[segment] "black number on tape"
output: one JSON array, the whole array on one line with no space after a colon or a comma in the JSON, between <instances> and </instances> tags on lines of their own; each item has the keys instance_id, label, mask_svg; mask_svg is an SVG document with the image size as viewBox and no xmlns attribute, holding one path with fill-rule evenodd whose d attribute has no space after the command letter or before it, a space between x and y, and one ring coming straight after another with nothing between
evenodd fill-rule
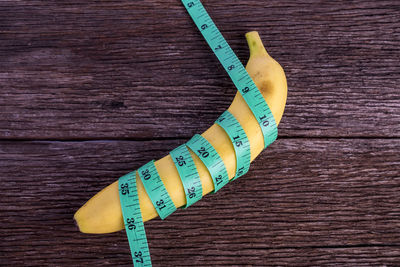
<instances>
[{"instance_id":1,"label":"black number on tape","mask_svg":"<svg viewBox=\"0 0 400 267\"><path fill-rule=\"evenodd\" d=\"M198 149L198 153L202 155L201 156L204 158L207 158L209 156L209 152L206 151L205 147L201 147L199 151Z\"/></svg>"},{"instance_id":2,"label":"black number on tape","mask_svg":"<svg viewBox=\"0 0 400 267\"><path fill-rule=\"evenodd\" d=\"M140 251L136 252L134 252L134 255L136 259L136 262L140 263L144 263L143 262L142 252Z\"/></svg>"},{"instance_id":3,"label":"black number on tape","mask_svg":"<svg viewBox=\"0 0 400 267\"><path fill-rule=\"evenodd\" d=\"M176 157L176 160L179 166L187 165L186 164L186 160L185 162L183 156L178 156L180 157Z\"/></svg>"},{"instance_id":4,"label":"black number on tape","mask_svg":"<svg viewBox=\"0 0 400 267\"><path fill-rule=\"evenodd\" d=\"M136 229L135 221L134 218L127 218L128 229L131 230Z\"/></svg>"},{"instance_id":5,"label":"black number on tape","mask_svg":"<svg viewBox=\"0 0 400 267\"><path fill-rule=\"evenodd\" d=\"M244 144L241 142L243 141L237 141L238 138L239 140L240 136L237 136L232 138L235 140L235 144L238 148L239 147Z\"/></svg>"},{"instance_id":6,"label":"black number on tape","mask_svg":"<svg viewBox=\"0 0 400 267\"><path fill-rule=\"evenodd\" d=\"M262 124L265 128L266 127L269 125L269 121L267 120L263 121L265 119L267 118L265 114L264 116L260 117L260 120L264 122L262 122Z\"/></svg>"},{"instance_id":7,"label":"black number on tape","mask_svg":"<svg viewBox=\"0 0 400 267\"><path fill-rule=\"evenodd\" d=\"M218 175L216 178L216 182L218 186L223 180L221 179L223 178L222 175Z\"/></svg>"},{"instance_id":8,"label":"black number on tape","mask_svg":"<svg viewBox=\"0 0 400 267\"><path fill-rule=\"evenodd\" d=\"M151 177L151 173L150 175L149 169L144 169L146 170L142 171L143 179L145 180L149 180Z\"/></svg>"},{"instance_id":9,"label":"black number on tape","mask_svg":"<svg viewBox=\"0 0 400 267\"><path fill-rule=\"evenodd\" d=\"M190 198L196 197L195 191L195 187L192 187L187 189L189 197Z\"/></svg>"},{"instance_id":10,"label":"black number on tape","mask_svg":"<svg viewBox=\"0 0 400 267\"><path fill-rule=\"evenodd\" d=\"M156 204L157 206L160 210L166 207L165 203L164 202L162 198L160 201L156 201Z\"/></svg>"},{"instance_id":11,"label":"black number on tape","mask_svg":"<svg viewBox=\"0 0 400 267\"><path fill-rule=\"evenodd\" d=\"M121 191L123 192L120 192L124 195L129 194L129 187L128 183L125 183L121 185Z\"/></svg>"}]
</instances>

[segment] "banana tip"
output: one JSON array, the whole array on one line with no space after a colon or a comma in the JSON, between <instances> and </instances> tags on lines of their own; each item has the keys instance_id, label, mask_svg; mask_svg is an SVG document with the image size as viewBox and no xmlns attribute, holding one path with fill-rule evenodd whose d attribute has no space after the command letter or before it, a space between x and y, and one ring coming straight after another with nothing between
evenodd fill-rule
<instances>
[{"instance_id":1,"label":"banana tip","mask_svg":"<svg viewBox=\"0 0 400 267\"><path fill-rule=\"evenodd\" d=\"M75 218L74 216L73 220L76 228L80 231L80 228L78 223Z\"/></svg>"},{"instance_id":2,"label":"banana tip","mask_svg":"<svg viewBox=\"0 0 400 267\"><path fill-rule=\"evenodd\" d=\"M79 221L77 217L77 213L75 213L73 217L74 224L77 229L81 232L83 233L83 232L79 223Z\"/></svg>"}]
</instances>

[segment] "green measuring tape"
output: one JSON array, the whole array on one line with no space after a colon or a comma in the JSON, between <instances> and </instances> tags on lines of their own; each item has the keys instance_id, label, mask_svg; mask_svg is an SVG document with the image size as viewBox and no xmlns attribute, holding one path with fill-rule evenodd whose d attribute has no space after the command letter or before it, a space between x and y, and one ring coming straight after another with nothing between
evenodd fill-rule
<instances>
[{"instance_id":1,"label":"green measuring tape","mask_svg":"<svg viewBox=\"0 0 400 267\"><path fill-rule=\"evenodd\" d=\"M164 219L171 214L176 210L175 204L172 201L158 173L155 165L154 161L150 161L150 162L139 168L138 172L146 191L150 198L160 218Z\"/></svg>"},{"instance_id":2,"label":"green measuring tape","mask_svg":"<svg viewBox=\"0 0 400 267\"><path fill-rule=\"evenodd\" d=\"M136 186L136 171L135 171L121 177L118 182L119 188L119 194L122 210L126 232L129 243L134 266L151 266L150 252L149 251L144 225L142 218Z\"/></svg>"},{"instance_id":3,"label":"green measuring tape","mask_svg":"<svg viewBox=\"0 0 400 267\"><path fill-rule=\"evenodd\" d=\"M222 127L228 135L233 145L236 157L236 173L232 181L243 175L249 170L251 159L250 148L250 144L246 134L245 134L244 130L240 124L232 114L227 110L217 119L216 123Z\"/></svg>"},{"instance_id":4,"label":"green measuring tape","mask_svg":"<svg viewBox=\"0 0 400 267\"><path fill-rule=\"evenodd\" d=\"M264 98L242 64L228 44L216 26L199 0L181 0L185 7L205 39L231 78L234 84L241 94L257 120L263 133L264 141L264 149L277 138L277 129L275 120ZM212 178L214 185L214 194L230 181L224 162L213 146L202 135L195 135L191 140L170 152L172 158L182 181L186 198L185 209L202 198L202 186L197 169L188 149L189 148L197 155L207 168ZM136 171L119 178L119 193L121 208L134 266L151 266L151 259L140 208L136 184ZM164 219L176 210L175 205L169 195L157 171L153 160L138 169L138 175L160 218ZM233 180L243 175L249 170L250 162L250 146L249 141L241 125L229 111L225 111L215 123L222 127L231 140L236 155L236 171Z\"/></svg>"},{"instance_id":5,"label":"green measuring tape","mask_svg":"<svg viewBox=\"0 0 400 267\"><path fill-rule=\"evenodd\" d=\"M200 135L196 134L192 139L188 141L186 145L198 156L207 168L212 178L214 185L214 193L218 191L221 188L229 182L229 177L226 168L222 159L212 145L205 138Z\"/></svg>"},{"instance_id":6,"label":"green measuring tape","mask_svg":"<svg viewBox=\"0 0 400 267\"><path fill-rule=\"evenodd\" d=\"M277 129L275 120L264 98L242 64L224 38L199 0L182 0L183 3L194 22L228 74L236 87L239 91L248 105L261 127L264 138L264 148L271 144L277 137Z\"/></svg>"},{"instance_id":7,"label":"green measuring tape","mask_svg":"<svg viewBox=\"0 0 400 267\"><path fill-rule=\"evenodd\" d=\"M173 160L176 167L181 178L183 184L186 197L186 205L183 207L186 208L190 206L202 198L202 186L199 175L197 169L188 149L187 149L186 145L182 145L170 152L170 155Z\"/></svg>"}]
</instances>

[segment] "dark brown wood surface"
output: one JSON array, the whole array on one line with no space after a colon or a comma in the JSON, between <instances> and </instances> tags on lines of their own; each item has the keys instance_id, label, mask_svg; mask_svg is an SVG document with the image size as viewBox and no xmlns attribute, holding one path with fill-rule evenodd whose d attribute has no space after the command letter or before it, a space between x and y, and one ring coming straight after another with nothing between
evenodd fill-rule
<instances>
[{"instance_id":1,"label":"dark brown wood surface","mask_svg":"<svg viewBox=\"0 0 400 267\"><path fill-rule=\"evenodd\" d=\"M145 223L154 266L283 266L400 266L400 3L396 1L306 1L204 0L203 3L243 63L249 57L244 35L249 30L258 30L268 51L285 69L288 81L288 102L279 130L279 139L254 162L249 173L214 195L208 196L187 210L180 210L163 222L158 219ZM202 132L228 107L235 93L235 89L178 0L117 1L3 1L0 7L0 266L132 266L125 232L103 235L85 235L77 230L72 219L74 212L95 193L124 174L151 160L160 158L196 133Z\"/></svg>"}]
</instances>

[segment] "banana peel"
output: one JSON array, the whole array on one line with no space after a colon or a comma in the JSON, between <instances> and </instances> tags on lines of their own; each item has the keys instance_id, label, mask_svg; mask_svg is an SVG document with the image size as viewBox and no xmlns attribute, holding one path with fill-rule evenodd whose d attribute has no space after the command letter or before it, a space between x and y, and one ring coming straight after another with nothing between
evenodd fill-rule
<instances>
[{"instance_id":1,"label":"banana peel","mask_svg":"<svg viewBox=\"0 0 400 267\"><path fill-rule=\"evenodd\" d=\"M257 31L247 32L246 37L250 52L250 57L247 64L246 69L265 99L278 125L283 115L287 96L287 85L285 73L280 64L268 54ZM74 218L79 230L84 233L100 234L114 232L124 229L124 223L119 198L118 181L115 182L103 189L89 200L75 213ZM238 91L228 109L241 124L250 142L251 162L255 159L264 148L264 141L262 133L257 121L241 95ZM154 163L170 196L176 207L183 207L186 203L184 189L177 170L171 157L167 155ZM214 124L201 135L207 139L216 150L225 164L230 180L235 176L236 160L233 146L227 134L219 125ZM137 175L137 189L143 221L147 221L159 216L146 192L140 178ZM202 183L203 195L210 193L214 188L212 179L207 169L197 155L190 151L198 171Z\"/></svg>"}]
</instances>

